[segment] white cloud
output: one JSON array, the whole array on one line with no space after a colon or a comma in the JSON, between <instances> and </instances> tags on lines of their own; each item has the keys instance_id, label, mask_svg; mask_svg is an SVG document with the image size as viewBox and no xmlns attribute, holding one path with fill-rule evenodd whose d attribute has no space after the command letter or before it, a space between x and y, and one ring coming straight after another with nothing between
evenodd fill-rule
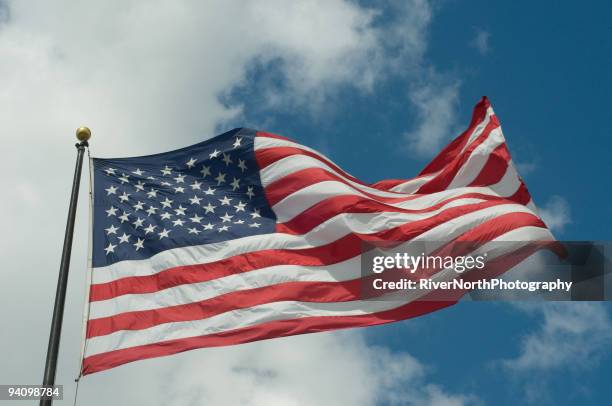
<instances>
[{"instance_id":1,"label":"white cloud","mask_svg":"<svg viewBox=\"0 0 612 406\"><path fill-rule=\"evenodd\" d=\"M551 197L543 207L539 209L539 213L542 219L549 228L554 231L564 231L565 226L572 223L570 207L568 203L563 197L555 195Z\"/></svg>"},{"instance_id":2,"label":"white cloud","mask_svg":"<svg viewBox=\"0 0 612 406\"><path fill-rule=\"evenodd\" d=\"M537 164L534 162L520 162L514 161L514 164L516 168L518 173L523 176L533 173L537 168Z\"/></svg>"},{"instance_id":3,"label":"white cloud","mask_svg":"<svg viewBox=\"0 0 612 406\"><path fill-rule=\"evenodd\" d=\"M339 405L373 405L378 404L401 405L462 405L474 403L475 397L449 394L440 387L426 382L427 369L410 355L365 344L360 333L342 333L311 335L250 344L229 349L220 348L180 355L172 359L168 358L167 366L156 380L164 379L164 386L156 389L151 395L160 404L194 405L207 404L217 405L278 406L292 405L311 406L328 404ZM105 387L111 390L111 385L98 381L95 388L88 388L90 377L83 381L84 396L95 393ZM127 389L123 399L127 404L131 397Z\"/></svg>"},{"instance_id":4,"label":"white cloud","mask_svg":"<svg viewBox=\"0 0 612 406\"><path fill-rule=\"evenodd\" d=\"M488 54L490 50L489 40L490 38L490 34L487 30L477 29L474 37L470 44L473 47L483 56Z\"/></svg>"},{"instance_id":5,"label":"white cloud","mask_svg":"<svg viewBox=\"0 0 612 406\"><path fill-rule=\"evenodd\" d=\"M506 360L502 363L508 369L516 372L529 371L547 371L568 366L577 367L587 367L598 361L606 352L612 340L612 324L605 308L601 303L573 302L568 303L560 302L518 306L522 310L533 315L540 316L542 320L541 328L524 337L521 344L521 353L515 358Z\"/></svg>"},{"instance_id":6,"label":"white cloud","mask_svg":"<svg viewBox=\"0 0 612 406\"><path fill-rule=\"evenodd\" d=\"M528 402L540 404L549 397L547 387L557 375L578 375L583 371L594 366L609 354L609 349L612 342L612 325L604 303L586 302L552 302L550 303L524 304L514 305L519 309L542 320L541 327L523 337L520 347L520 353L515 357L501 361L501 366L525 389L522 395Z\"/></svg>"},{"instance_id":7,"label":"white cloud","mask_svg":"<svg viewBox=\"0 0 612 406\"><path fill-rule=\"evenodd\" d=\"M347 1L288 2L216 1L115 1L99 2L15 0L0 10L0 69L0 137L6 152L0 164L0 179L13 198L0 201L7 231L0 239L4 267L0 277L0 318L8 327L0 337L0 347L11 348L0 369L0 382L39 383L41 376L75 154L73 133L76 126L87 125L93 129L92 149L97 156L124 156L145 154L187 145L213 135L218 124L239 119L245 107L237 100L222 102L220 97L238 88L254 86L248 73L259 63L281 85L271 88L268 99L325 105L342 85L367 92L388 73L419 69L431 13L427 2L414 0L403 7L400 22L385 27L377 23L378 10L367 9ZM211 404L223 396L248 397L252 404L321 404L327 399L337 399L333 404L370 405L387 398L391 404L466 404L472 398L446 393L442 388L428 383L424 367L411 356L366 345L358 332L292 338L238 347L200 351L130 365L86 378L82 384L82 403L94 405L116 400L116 404L158 403L160 397L173 404ZM57 382L66 385L66 398L70 398L77 369L87 245L86 183L84 178L76 228ZM425 95L420 95L419 104L428 105Z\"/></svg>"},{"instance_id":8,"label":"white cloud","mask_svg":"<svg viewBox=\"0 0 612 406\"><path fill-rule=\"evenodd\" d=\"M406 133L405 137L408 142L407 148L412 153L424 156L430 156L439 150L443 142L447 140L452 136L456 126L456 114L455 109L458 101L459 85L457 81L447 83L433 77L428 83L417 86L410 94L410 100L417 115L417 123L414 129Z\"/></svg>"}]
</instances>

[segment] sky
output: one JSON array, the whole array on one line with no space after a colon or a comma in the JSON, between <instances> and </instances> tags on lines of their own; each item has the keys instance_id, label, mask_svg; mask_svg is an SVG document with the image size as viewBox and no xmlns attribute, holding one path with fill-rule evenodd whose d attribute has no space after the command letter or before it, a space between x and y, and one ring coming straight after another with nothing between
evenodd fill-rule
<instances>
[{"instance_id":1,"label":"sky","mask_svg":"<svg viewBox=\"0 0 612 406\"><path fill-rule=\"evenodd\" d=\"M157 0L89 1L0 0L0 131L4 154L0 164L0 179L6 190L0 203L4 223L0 237L0 321L0 384L37 384L41 381L75 156L74 129L84 124L92 128L91 154L98 157L120 157L155 153L190 145L235 127L249 127L281 134L322 151L350 173L367 182L415 176L443 146L467 126L473 105L486 94L501 121L511 154L547 224L562 240L610 240L610 112L612 38L609 3L597 0L585 8L568 2L402 1L209 1ZM79 387L79 404L239 405L419 405L610 404L612 394L607 377L612 374L612 308L604 303L559 303L535 304L465 302L426 316L383 326L279 339L232 347L198 350L163 358L138 362L84 378ZM57 380L66 387L64 404L72 403L78 369L87 254L87 175L84 171L76 229Z\"/></svg>"}]
</instances>

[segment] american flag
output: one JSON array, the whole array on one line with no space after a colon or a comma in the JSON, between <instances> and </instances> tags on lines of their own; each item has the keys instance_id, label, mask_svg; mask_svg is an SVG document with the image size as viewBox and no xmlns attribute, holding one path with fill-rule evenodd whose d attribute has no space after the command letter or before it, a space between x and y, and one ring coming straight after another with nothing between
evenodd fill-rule
<instances>
[{"instance_id":1,"label":"american flag","mask_svg":"<svg viewBox=\"0 0 612 406\"><path fill-rule=\"evenodd\" d=\"M172 354L196 348L229 345L284 336L385 323L415 317L449 305L449 301L425 301L407 297L405 301L365 300L359 296L360 258L363 241L411 241L415 240L452 241L467 235L480 242L554 240L537 212L525 185L513 166L499 123L486 97L476 105L469 127L436 157L417 177L407 180L387 180L372 184L363 183L314 150L277 135L241 128L186 148L150 156L113 159L93 158L93 224L92 261L82 373L90 374L133 361Z\"/></svg>"}]
</instances>

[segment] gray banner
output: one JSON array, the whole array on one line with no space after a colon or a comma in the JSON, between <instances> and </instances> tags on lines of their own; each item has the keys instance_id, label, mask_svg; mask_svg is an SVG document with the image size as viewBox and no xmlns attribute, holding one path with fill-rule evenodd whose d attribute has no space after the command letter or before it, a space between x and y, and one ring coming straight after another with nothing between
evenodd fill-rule
<instances>
[{"instance_id":1,"label":"gray banner","mask_svg":"<svg viewBox=\"0 0 612 406\"><path fill-rule=\"evenodd\" d=\"M612 283L610 279L612 243L605 241L502 241L478 242L468 241L443 242L423 241L397 242L381 242L363 243L361 261L361 298L366 300L403 301L409 300L432 301L481 300L504 301L602 301L612 298Z\"/></svg>"},{"instance_id":2,"label":"gray banner","mask_svg":"<svg viewBox=\"0 0 612 406\"><path fill-rule=\"evenodd\" d=\"M36 385L0 385L0 400L40 400L40 398L58 400L63 400L63 385L48 386Z\"/></svg>"}]
</instances>

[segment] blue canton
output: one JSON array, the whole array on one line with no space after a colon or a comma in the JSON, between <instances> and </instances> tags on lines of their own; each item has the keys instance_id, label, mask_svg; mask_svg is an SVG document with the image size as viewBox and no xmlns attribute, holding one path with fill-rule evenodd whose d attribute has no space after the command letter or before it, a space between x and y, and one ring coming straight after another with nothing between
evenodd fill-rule
<instances>
[{"instance_id":1,"label":"blue canton","mask_svg":"<svg viewBox=\"0 0 612 406\"><path fill-rule=\"evenodd\" d=\"M261 183L253 146L256 132L248 129L235 129L204 142L178 150L150 156L112 159L93 158L94 184L93 223L93 267L100 267L124 260L148 258L164 250L180 247L220 242L243 237L274 232L277 219L267 202Z\"/></svg>"}]
</instances>

